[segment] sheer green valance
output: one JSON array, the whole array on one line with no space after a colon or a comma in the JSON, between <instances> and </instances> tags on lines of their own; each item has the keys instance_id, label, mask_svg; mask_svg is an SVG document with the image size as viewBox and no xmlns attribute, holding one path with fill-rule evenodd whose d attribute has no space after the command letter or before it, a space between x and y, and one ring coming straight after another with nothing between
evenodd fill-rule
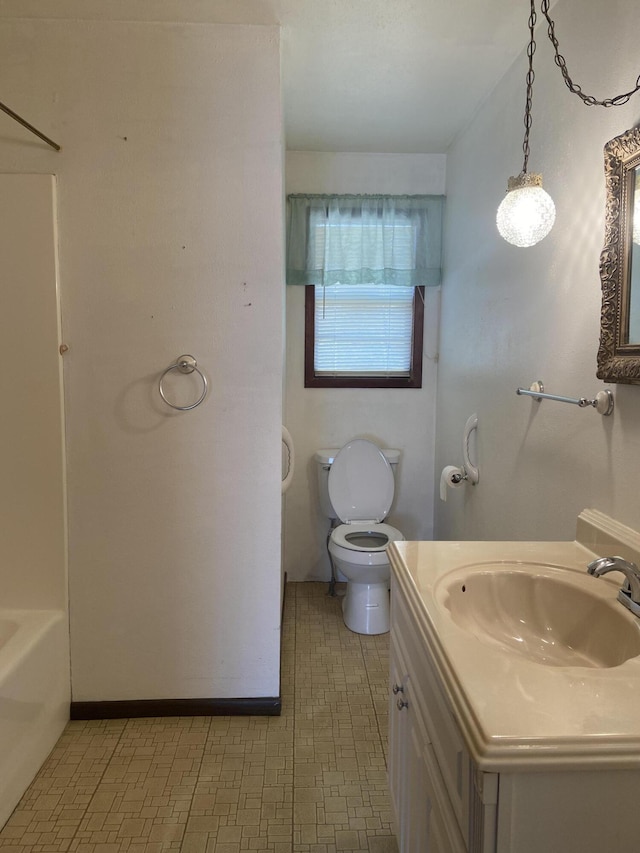
<instances>
[{"instance_id":1,"label":"sheer green valance","mask_svg":"<svg viewBox=\"0 0 640 853\"><path fill-rule=\"evenodd\" d=\"M296 195L288 195L287 224L287 285L377 284L411 286L437 286L441 280L441 249L444 196L332 195Z\"/></svg>"}]
</instances>

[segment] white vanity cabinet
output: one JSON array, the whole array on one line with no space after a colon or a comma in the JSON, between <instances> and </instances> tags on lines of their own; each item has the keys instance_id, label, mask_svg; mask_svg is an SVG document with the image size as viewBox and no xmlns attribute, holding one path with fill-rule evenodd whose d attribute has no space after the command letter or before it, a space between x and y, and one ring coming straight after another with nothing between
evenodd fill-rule
<instances>
[{"instance_id":1,"label":"white vanity cabinet","mask_svg":"<svg viewBox=\"0 0 640 853\"><path fill-rule=\"evenodd\" d=\"M392 605L390 651L389 782L400 853L493 853L495 849L495 809L497 776L493 774L476 774L455 721L448 707L424 649L420 649L419 635L412 624L406 602L395 584L392 588ZM483 790L480 794L474 775Z\"/></svg>"},{"instance_id":2,"label":"white vanity cabinet","mask_svg":"<svg viewBox=\"0 0 640 853\"><path fill-rule=\"evenodd\" d=\"M461 565L494 565L501 560L516 560L524 547L532 567L559 561L581 577L592 554L577 543L401 543L395 543L389 551L392 568L390 651L389 742L389 786L400 853L639 853L640 837L640 655L607 669L533 664L459 629L445 612L439 580ZM592 588L617 607L617 586L602 583Z\"/></svg>"}]
</instances>

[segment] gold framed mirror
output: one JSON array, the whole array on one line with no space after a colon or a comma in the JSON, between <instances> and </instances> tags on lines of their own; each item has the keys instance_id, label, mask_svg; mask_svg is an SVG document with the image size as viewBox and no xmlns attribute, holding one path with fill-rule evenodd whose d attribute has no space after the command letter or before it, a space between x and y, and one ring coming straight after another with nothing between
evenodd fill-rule
<instances>
[{"instance_id":1,"label":"gold framed mirror","mask_svg":"<svg viewBox=\"0 0 640 853\"><path fill-rule=\"evenodd\" d=\"M600 273L602 289L601 329L597 363L597 378L616 383L640 384L640 128L633 128L609 141L604 149L606 192L605 241L600 260Z\"/></svg>"}]
</instances>

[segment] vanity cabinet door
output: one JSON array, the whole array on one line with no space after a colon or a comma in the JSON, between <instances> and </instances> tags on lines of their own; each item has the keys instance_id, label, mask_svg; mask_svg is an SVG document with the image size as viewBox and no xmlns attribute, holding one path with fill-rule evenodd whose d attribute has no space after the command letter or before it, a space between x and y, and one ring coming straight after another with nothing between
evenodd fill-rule
<instances>
[{"instance_id":1,"label":"vanity cabinet door","mask_svg":"<svg viewBox=\"0 0 640 853\"><path fill-rule=\"evenodd\" d=\"M425 784L427 796L431 805L428 821L427 834L427 847L421 848L432 853L468 853L467 847L459 829L449 796L443 782L432 746L428 743L423 750L422 763L425 773Z\"/></svg>"},{"instance_id":2,"label":"vanity cabinet door","mask_svg":"<svg viewBox=\"0 0 640 853\"><path fill-rule=\"evenodd\" d=\"M432 746L439 777L443 783L448 796L448 804L455 817L460 832L467 844L469 839L469 812L471 761L461 734L445 698L444 693L419 633L414 626L407 602L399 589L392 585L392 624L391 631L394 643L400 651L413 680L413 690L429 742Z\"/></svg>"},{"instance_id":3,"label":"vanity cabinet door","mask_svg":"<svg viewBox=\"0 0 640 853\"><path fill-rule=\"evenodd\" d=\"M429 795L427 772L423 756L426 737L419 723L419 719L414 709L410 707L403 710L407 715L406 747L407 753L405 804L406 810L400 848L401 853L434 853L439 849L431 845L432 832L433 804Z\"/></svg>"},{"instance_id":4,"label":"vanity cabinet door","mask_svg":"<svg viewBox=\"0 0 640 853\"><path fill-rule=\"evenodd\" d=\"M389 784L400 853L437 853L438 849L429 845L428 837L431 809L423 757L423 752L428 740L427 736L420 722L412 690L411 677L400 648L391 638L391 684L389 714Z\"/></svg>"},{"instance_id":5,"label":"vanity cabinet door","mask_svg":"<svg viewBox=\"0 0 640 853\"><path fill-rule=\"evenodd\" d=\"M389 780L400 853L466 853L466 848L433 750L422 707L424 700L400 639L391 635L391 660Z\"/></svg>"},{"instance_id":6,"label":"vanity cabinet door","mask_svg":"<svg viewBox=\"0 0 640 853\"><path fill-rule=\"evenodd\" d=\"M392 637L390 652L390 672L389 733L388 775L391 803L398 839L402 831L402 806L404 798L406 771L406 742L407 714L399 713L397 706L397 698L403 696L406 688L407 673L401 662L399 652L394 646Z\"/></svg>"},{"instance_id":7,"label":"vanity cabinet door","mask_svg":"<svg viewBox=\"0 0 640 853\"><path fill-rule=\"evenodd\" d=\"M392 696L390 729L391 741L389 771L393 805L396 818L399 849L400 853L444 853L449 850L437 842L438 832L434 830L434 811L428 772L425 762L425 751L428 747L428 739L414 705L415 698L412 693L410 677L406 676L403 682L403 692Z\"/></svg>"}]
</instances>

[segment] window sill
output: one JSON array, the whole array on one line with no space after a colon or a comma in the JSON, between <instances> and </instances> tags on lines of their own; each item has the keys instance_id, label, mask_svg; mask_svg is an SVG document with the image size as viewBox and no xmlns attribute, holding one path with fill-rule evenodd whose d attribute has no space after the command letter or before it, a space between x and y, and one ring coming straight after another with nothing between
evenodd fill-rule
<instances>
[{"instance_id":1,"label":"window sill","mask_svg":"<svg viewBox=\"0 0 640 853\"><path fill-rule=\"evenodd\" d=\"M413 378L409 376L402 377L366 376L305 376L305 388L401 388L405 389L422 387L421 379Z\"/></svg>"}]
</instances>

